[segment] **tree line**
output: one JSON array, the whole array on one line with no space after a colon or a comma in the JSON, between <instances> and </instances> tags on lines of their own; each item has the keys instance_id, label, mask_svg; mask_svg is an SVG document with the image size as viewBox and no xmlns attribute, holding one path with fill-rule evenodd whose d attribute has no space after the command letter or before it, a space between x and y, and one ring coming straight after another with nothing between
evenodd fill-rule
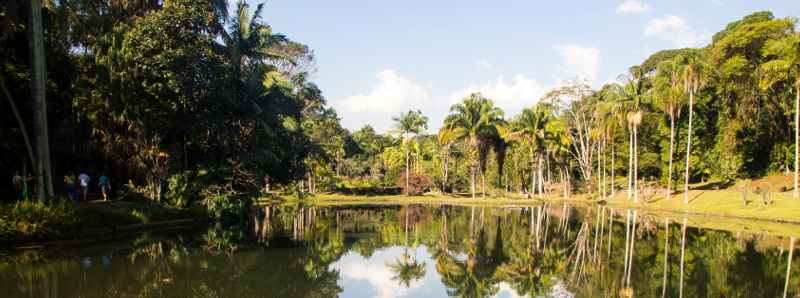
<instances>
[{"instance_id":1,"label":"tree line","mask_svg":"<svg viewBox=\"0 0 800 298\"><path fill-rule=\"evenodd\" d=\"M200 0L138 1L47 0L41 1L7 1L0 5L0 39L3 63L0 71L4 101L3 113L0 146L5 153L0 160L0 168L9 175L22 170L33 174L39 200L51 197L65 186L58 177L74 171L106 172L130 194L181 205L195 197L225 194L233 196L257 193L267 185L288 185L304 177L307 157L325 159L330 151L314 140L314 126L336 118L335 111L327 107L321 91L309 78L315 70L313 52L309 47L273 30L262 18L263 3L252 7L243 1Z\"/></svg>"},{"instance_id":2,"label":"tree line","mask_svg":"<svg viewBox=\"0 0 800 298\"><path fill-rule=\"evenodd\" d=\"M632 66L614 82L595 90L584 82L574 81L553 89L518 114L508 117L488 98L478 93L472 94L453 106L437 134L426 134L427 118L418 111L409 111L394 118L395 132L384 135L383 150L375 150L374 131L368 126L344 136L354 140L356 145L337 166L345 169L362 184L364 179L390 186L399 177L406 182L394 183L413 192L407 181L417 175L427 179L416 179L421 183L427 182L429 189L444 191L466 191L472 195L515 191L534 196L560 194L566 196L577 190L602 198L612 197L623 189L629 199L636 202L653 197L652 192L642 199L641 189L652 188L667 198L680 191L686 203L691 183L713 180L724 186L737 180L774 174L794 172L793 181L784 187L797 195L798 90L800 86L800 36L796 30L796 18L775 18L771 12L756 12L730 24L713 36L711 43L703 47L665 50L653 54L640 64Z\"/></svg>"},{"instance_id":3,"label":"tree line","mask_svg":"<svg viewBox=\"0 0 800 298\"><path fill-rule=\"evenodd\" d=\"M200 197L230 198L278 189L298 193L401 187L406 192L469 192L471 196L517 192L532 196L563 195L582 191L605 199L624 190L632 201L642 200L640 190L654 184L668 197L681 189L686 200L690 183L712 180L728 183L740 179L794 171L793 188L797 197L798 90L800 86L800 40L794 18L777 18L770 12L757 12L726 25L705 47L659 51L597 91L579 80L555 88L517 115L507 115L483 94L472 94L455 104L437 132L428 133L428 118L413 109L394 118L395 130L380 134L368 125L352 132L342 127L336 111L327 105L322 91L309 79L315 71L313 50L274 31L262 17L263 4L252 7L242 1L201 0L137 1L48 0L44 1L8 1L0 6L0 41L3 61L0 82L11 114L3 113L0 145L6 154L0 158L0 166L7 174L19 169L33 173L41 200L62 187L56 176L79 170L104 171L127 185L126 192L179 205Z\"/></svg>"}]
</instances>

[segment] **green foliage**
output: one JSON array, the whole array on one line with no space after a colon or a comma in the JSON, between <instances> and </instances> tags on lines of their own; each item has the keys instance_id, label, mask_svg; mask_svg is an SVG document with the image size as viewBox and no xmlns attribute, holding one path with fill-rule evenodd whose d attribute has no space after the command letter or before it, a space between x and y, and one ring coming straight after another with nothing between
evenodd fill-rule
<instances>
[{"instance_id":1,"label":"green foliage","mask_svg":"<svg viewBox=\"0 0 800 298\"><path fill-rule=\"evenodd\" d=\"M10 242L24 240L42 240L65 236L63 233L68 229L73 227L77 222L77 214L73 203L65 200L52 200L46 203L41 203L30 201L20 201L15 203L0 205L0 242Z\"/></svg>"},{"instance_id":2,"label":"green foliage","mask_svg":"<svg viewBox=\"0 0 800 298\"><path fill-rule=\"evenodd\" d=\"M197 186L192 182L195 177L191 172L184 172L180 173L174 174L168 178L168 187L167 192L165 195L166 202L171 205L182 208L187 206L198 197L198 192Z\"/></svg>"}]
</instances>

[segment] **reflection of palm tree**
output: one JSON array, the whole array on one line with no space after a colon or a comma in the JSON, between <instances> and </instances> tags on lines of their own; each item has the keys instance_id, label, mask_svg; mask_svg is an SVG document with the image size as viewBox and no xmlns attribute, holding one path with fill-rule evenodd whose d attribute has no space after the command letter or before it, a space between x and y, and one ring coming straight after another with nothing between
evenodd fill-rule
<instances>
[{"instance_id":1,"label":"reflection of palm tree","mask_svg":"<svg viewBox=\"0 0 800 298\"><path fill-rule=\"evenodd\" d=\"M402 285L409 287L411 282L421 279L426 274L425 262L419 262L416 258L411 256L407 251L404 251L398 260L393 263L388 265L395 275L392 279Z\"/></svg>"}]
</instances>

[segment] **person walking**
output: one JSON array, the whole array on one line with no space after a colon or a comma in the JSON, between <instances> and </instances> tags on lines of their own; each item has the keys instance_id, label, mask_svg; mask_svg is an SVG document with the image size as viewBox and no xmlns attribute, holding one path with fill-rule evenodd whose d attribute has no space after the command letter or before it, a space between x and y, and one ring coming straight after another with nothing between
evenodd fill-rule
<instances>
[{"instance_id":1,"label":"person walking","mask_svg":"<svg viewBox=\"0 0 800 298\"><path fill-rule=\"evenodd\" d=\"M12 183L14 190L14 195L18 197L18 198L22 196L23 186L23 179L21 175L20 175L18 171L16 171L14 175L12 177Z\"/></svg>"},{"instance_id":2,"label":"person walking","mask_svg":"<svg viewBox=\"0 0 800 298\"><path fill-rule=\"evenodd\" d=\"M66 184L68 196L70 200L76 200L77 196L76 185L76 178L74 174L72 173L67 174L69 175L65 175L64 180L65 186Z\"/></svg>"},{"instance_id":3,"label":"person walking","mask_svg":"<svg viewBox=\"0 0 800 298\"><path fill-rule=\"evenodd\" d=\"M78 178L80 185L83 198L83 200L87 200L88 190L90 184L89 184L91 179L89 175L84 172L83 172L79 174Z\"/></svg>"},{"instance_id":4,"label":"person walking","mask_svg":"<svg viewBox=\"0 0 800 298\"><path fill-rule=\"evenodd\" d=\"M111 187L109 178L103 173L99 179L98 181L98 185L101 191L104 201L108 201L108 195L110 191Z\"/></svg>"}]
</instances>

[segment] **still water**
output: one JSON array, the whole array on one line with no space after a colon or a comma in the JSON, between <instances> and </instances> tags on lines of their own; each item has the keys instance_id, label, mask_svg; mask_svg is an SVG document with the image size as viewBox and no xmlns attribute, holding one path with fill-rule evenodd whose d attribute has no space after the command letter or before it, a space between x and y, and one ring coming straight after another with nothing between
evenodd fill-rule
<instances>
[{"instance_id":1,"label":"still water","mask_svg":"<svg viewBox=\"0 0 800 298\"><path fill-rule=\"evenodd\" d=\"M692 219L659 217L632 210L615 210L601 206L574 206L557 203L527 208L499 208L414 205L402 206L313 207L305 206L265 206L255 209L247 224L224 227L219 225L167 233L144 233L135 238L84 246L18 251L0 251L0 297L439 297L681 297L767 297L796 297L800 292L800 266L790 262L795 245L793 237L694 228Z\"/></svg>"}]
</instances>

